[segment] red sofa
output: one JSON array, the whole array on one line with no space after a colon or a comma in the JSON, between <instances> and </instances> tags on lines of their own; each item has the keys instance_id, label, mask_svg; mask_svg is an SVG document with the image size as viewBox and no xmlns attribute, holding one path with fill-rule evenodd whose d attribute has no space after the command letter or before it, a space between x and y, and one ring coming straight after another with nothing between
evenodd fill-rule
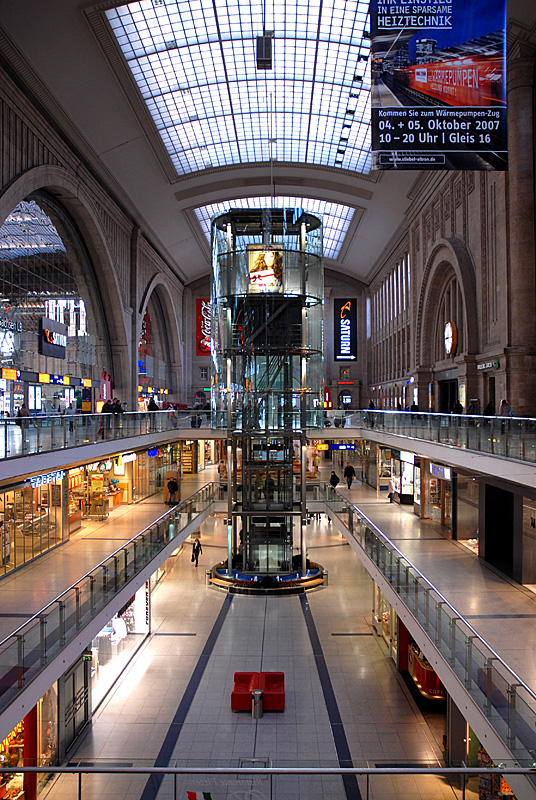
<instances>
[{"instance_id":1,"label":"red sofa","mask_svg":"<svg viewBox=\"0 0 536 800\"><path fill-rule=\"evenodd\" d=\"M231 694L231 709L233 712L240 711L251 711L252 705L252 691L259 688L259 673L255 672L234 672L234 683L233 690Z\"/></svg>"},{"instance_id":2,"label":"red sofa","mask_svg":"<svg viewBox=\"0 0 536 800\"><path fill-rule=\"evenodd\" d=\"M263 691L263 711L284 711L285 705L284 672L235 672L233 690L231 694L231 711L251 711L253 691L259 689Z\"/></svg>"},{"instance_id":3,"label":"red sofa","mask_svg":"<svg viewBox=\"0 0 536 800\"><path fill-rule=\"evenodd\" d=\"M263 692L263 710L268 711L284 711L285 705L284 672L261 672L259 675L259 687Z\"/></svg>"}]
</instances>

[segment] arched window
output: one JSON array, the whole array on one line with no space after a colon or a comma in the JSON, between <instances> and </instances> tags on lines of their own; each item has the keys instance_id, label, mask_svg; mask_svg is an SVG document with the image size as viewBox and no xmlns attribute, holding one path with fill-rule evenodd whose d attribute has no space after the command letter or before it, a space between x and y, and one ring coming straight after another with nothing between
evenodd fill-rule
<instances>
[{"instance_id":1,"label":"arched window","mask_svg":"<svg viewBox=\"0 0 536 800\"><path fill-rule=\"evenodd\" d=\"M112 373L108 331L93 267L84 243L73 221L62 205L45 192L36 192L17 205L0 228L0 331L3 335L0 344L2 366L18 370L26 376L21 381L1 392L2 411L14 412L17 403L28 401L32 411L58 411L75 399L75 387L81 387L82 379L98 381L103 370ZM42 344L44 328L53 330L62 345L46 351ZM51 383L56 376L67 376L71 379L67 386ZM50 383L38 383L38 374L51 374Z\"/></svg>"}]
</instances>

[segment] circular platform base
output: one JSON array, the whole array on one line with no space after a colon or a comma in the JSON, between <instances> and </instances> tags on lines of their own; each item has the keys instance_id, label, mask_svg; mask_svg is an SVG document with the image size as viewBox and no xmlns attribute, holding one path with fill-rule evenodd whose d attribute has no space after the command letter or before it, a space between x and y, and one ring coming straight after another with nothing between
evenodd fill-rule
<instances>
[{"instance_id":1,"label":"circular platform base","mask_svg":"<svg viewBox=\"0 0 536 800\"><path fill-rule=\"evenodd\" d=\"M233 594L264 595L281 595L302 594L307 590L327 584L327 573L321 565L311 563L304 578L301 572L285 573L280 575L266 574L252 574L244 573L234 570L232 576L228 575L225 563L218 563L211 570L207 570L207 583L216 587L224 589Z\"/></svg>"}]
</instances>

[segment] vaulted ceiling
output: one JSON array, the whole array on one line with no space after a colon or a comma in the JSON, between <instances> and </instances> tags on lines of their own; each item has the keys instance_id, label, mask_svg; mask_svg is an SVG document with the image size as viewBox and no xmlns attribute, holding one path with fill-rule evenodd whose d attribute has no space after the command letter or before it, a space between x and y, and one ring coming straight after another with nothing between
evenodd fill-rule
<instances>
[{"instance_id":1,"label":"vaulted ceiling","mask_svg":"<svg viewBox=\"0 0 536 800\"><path fill-rule=\"evenodd\" d=\"M236 0L147 0L129 3L102 2L90 7L72 0L27 0L23 3L2 2L0 17L0 46L19 73L136 216L144 230L187 283L209 273L208 218L235 205L301 205L324 215L326 231L326 266L367 281L380 254L402 222L418 172L370 172L368 25L368 3L363 0L313 0L309 3ZM271 69L259 68L258 57L271 55Z\"/></svg>"}]
</instances>

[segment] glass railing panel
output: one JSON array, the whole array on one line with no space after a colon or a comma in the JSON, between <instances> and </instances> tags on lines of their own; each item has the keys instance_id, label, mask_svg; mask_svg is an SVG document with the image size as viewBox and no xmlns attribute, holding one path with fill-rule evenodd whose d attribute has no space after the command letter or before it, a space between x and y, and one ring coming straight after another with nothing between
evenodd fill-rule
<instances>
[{"instance_id":1,"label":"glass railing panel","mask_svg":"<svg viewBox=\"0 0 536 800\"><path fill-rule=\"evenodd\" d=\"M471 627L410 562L403 555L356 507L351 505L329 486L326 490L326 502L331 512L337 515L374 564L389 582L409 611L413 614L438 650L502 738L520 752L536 748L536 695L493 652Z\"/></svg>"},{"instance_id":2,"label":"glass railing panel","mask_svg":"<svg viewBox=\"0 0 536 800\"><path fill-rule=\"evenodd\" d=\"M25 678L27 678L24 662L24 636L16 636L6 642L0 649L0 705L4 707L8 705L14 698L23 686Z\"/></svg>"},{"instance_id":3,"label":"glass railing panel","mask_svg":"<svg viewBox=\"0 0 536 800\"><path fill-rule=\"evenodd\" d=\"M139 534L96 567L76 585L69 589L11 636L6 638L0 645L0 711L8 704L30 678L34 677L61 649L83 627L148 563L181 531L181 519L185 522L184 507L189 510L191 520L193 515L202 512L213 502L217 489L216 484L210 484L167 513L157 522Z\"/></svg>"}]
</instances>

